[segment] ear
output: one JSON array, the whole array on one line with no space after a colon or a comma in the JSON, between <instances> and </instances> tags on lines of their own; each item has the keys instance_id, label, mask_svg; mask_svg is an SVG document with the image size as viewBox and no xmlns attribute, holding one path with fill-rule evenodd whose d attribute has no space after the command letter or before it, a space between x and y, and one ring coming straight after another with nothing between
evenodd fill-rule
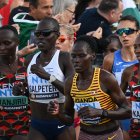
<instances>
[{"instance_id":1,"label":"ear","mask_svg":"<svg viewBox=\"0 0 140 140\"><path fill-rule=\"evenodd\" d=\"M34 13L37 8L32 5L28 6L30 7L30 12L33 13Z\"/></svg>"},{"instance_id":2,"label":"ear","mask_svg":"<svg viewBox=\"0 0 140 140\"><path fill-rule=\"evenodd\" d=\"M109 14L111 18L114 17L115 11L114 9L110 11Z\"/></svg>"},{"instance_id":3,"label":"ear","mask_svg":"<svg viewBox=\"0 0 140 140\"><path fill-rule=\"evenodd\" d=\"M70 26L73 28L74 32L77 32L79 29L81 25L81 23L73 25Z\"/></svg>"}]
</instances>

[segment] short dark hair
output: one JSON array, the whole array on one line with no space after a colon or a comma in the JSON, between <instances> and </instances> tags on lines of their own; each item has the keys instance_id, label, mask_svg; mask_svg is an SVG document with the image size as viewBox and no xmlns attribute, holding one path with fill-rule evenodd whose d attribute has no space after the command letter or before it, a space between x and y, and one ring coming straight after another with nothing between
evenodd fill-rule
<instances>
[{"instance_id":1,"label":"short dark hair","mask_svg":"<svg viewBox=\"0 0 140 140\"><path fill-rule=\"evenodd\" d=\"M29 0L29 5L31 5L36 8L37 8L38 4L38 0Z\"/></svg>"},{"instance_id":2,"label":"short dark hair","mask_svg":"<svg viewBox=\"0 0 140 140\"><path fill-rule=\"evenodd\" d=\"M122 21L124 21L128 20L135 23L137 31L138 29L139 31L140 26L138 20L134 17L132 15L129 15L121 17L120 21L119 19L119 23Z\"/></svg>"},{"instance_id":3,"label":"short dark hair","mask_svg":"<svg viewBox=\"0 0 140 140\"><path fill-rule=\"evenodd\" d=\"M58 32L60 31L60 26L57 20L51 17L47 17L43 19L38 23L41 24L39 23L47 25L51 25L54 30Z\"/></svg>"},{"instance_id":4,"label":"short dark hair","mask_svg":"<svg viewBox=\"0 0 140 140\"><path fill-rule=\"evenodd\" d=\"M92 53L96 53L97 51L97 39L95 37L84 35L83 35L79 37L75 40L75 43L80 42L86 42L88 45L88 50L89 48Z\"/></svg>"},{"instance_id":5,"label":"short dark hair","mask_svg":"<svg viewBox=\"0 0 140 140\"><path fill-rule=\"evenodd\" d=\"M118 48L120 49L122 46L121 42L119 38L120 37L115 34L112 34L106 38L107 42L106 46L108 46L111 42L116 41L117 41L119 45Z\"/></svg>"},{"instance_id":6,"label":"short dark hair","mask_svg":"<svg viewBox=\"0 0 140 140\"><path fill-rule=\"evenodd\" d=\"M116 9L120 6L119 5L120 0L102 0L98 8L101 12L107 13L112 10L115 9Z\"/></svg>"},{"instance_id":7,"label":"short dark hair","mask_svg":"<svg viewBox=\"0 0 140 140\"><path fill-rule=\"evenodd\" d=\"M10 25L6 25L1 27L0 26L0 31L4 30L8 30L12 31L16 39L17 38L18 40L18 33L15 27L14 27Z\"/></svg>"}]
</instances>

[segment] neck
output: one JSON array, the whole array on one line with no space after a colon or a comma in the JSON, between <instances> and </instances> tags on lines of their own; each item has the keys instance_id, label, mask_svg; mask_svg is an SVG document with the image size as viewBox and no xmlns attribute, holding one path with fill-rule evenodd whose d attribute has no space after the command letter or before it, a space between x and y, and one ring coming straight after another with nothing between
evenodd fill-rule
<instances>
[{"instance_id":1,"label":"neck","mask_svg":"<svg viewBox=\"0 0 140 140\"><path fill-rule=\"evenodd\" d=\"M90 68L82 73L79 73L79 80L83 80L92 79L94 69L91 67Z\"/></svg>"},{"instance_id":2,"label":"neck","mask_svg":"<svg viewBox=\"0 0 140 140\"><path fill-rule=\"evenodd\" d=\"M127 49L123 47L122 47L121 51L121 55L123 59L124 60L129 62L130 60L130 62L136 60L137 59L135 53L134 52L134 48L132 45L131 47L127 47Z\"/></svg>"},{"instance_id":3,"label":"neck","mask_svg":"<svg viewBox=\"0 0 140 140\"><path fill-rule=\"evenodd\" d=\"M99 3L98 5L97 1L93 2L90 2L88 6L88 8L94 8L98 7Z\"/></svg>"},{"instance_id":4,"label":"neck","mask_svg":"<svg viewBox=\"0 0 140 140\"><path fill-rule=\"evenodd\" d=\"M41 53L40 57L45 59L46 57L46 59L53 58L51 57L55 54L56 50L57 49L52 49L48 51L45 51L41 52Z\"/></svg>"},{"instance_id":5,"label":"neck","mask_svg":"<svg viewBox=\"0 0 140 140\"><path fill-rule=\"evenodd\" d=\"M6 55L2 55L4 56L0 56L0 65L4 65L2 64L6 65L10 65L14 63L16 59L16 56L10 56L10 57Z\"/></svg>"},{"instance_id":6,"label":"neck","mask_svg":"<svg viewBox=\"0 0 140 140\"><path fill-rule=\"evenodd\" d=\"M110 20L108 19L110 19L108 15L109 14L104 13L98 9L97 10L98 14L103 17L109 22Z\"/></svg>"}]
</instances>

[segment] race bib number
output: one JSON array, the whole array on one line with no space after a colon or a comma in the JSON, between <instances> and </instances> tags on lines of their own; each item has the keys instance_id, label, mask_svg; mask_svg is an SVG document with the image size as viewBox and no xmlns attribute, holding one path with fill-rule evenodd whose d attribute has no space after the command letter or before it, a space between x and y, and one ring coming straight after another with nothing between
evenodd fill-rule
<instances>
[{"instance_id":1,"label":"race bib number","mask_svg":"<svg viewBox=\"0 0 140 140\"><path fill-rule=\"evenodd\" d=\"M80 108L88 106L92 108L102 109L101 108L100 104L97 100L96 102L86 103L75 103L74 107L76 111L79 111Z\"/></svg>"},{"instance_id":2,"label":"race bib number","mask_svg":"<svg viewBox=\"0 0 140 140\"><path fill-rule=\"evenodd\" d=\"M140 102L138 102L132 101L132 118L135 118L140 119Z\"/></svg>"},{"instance_id":3,"label":"race bib number","mask_svg":"<svg viewBox=\"0 0 140 140\"><path fill-rule=\"evenodd\" d=\"M77 112L78 110L79 112L80 108L85 107L87 106L92 108L101 109L100 103L97 101L96 102L86 103L75 103L74 107ZM100 121L100 117L95 117L97 118L82 118L82 120L80 120L84 123L89 124L98 124Z\"/></svg>"}]
</instances>

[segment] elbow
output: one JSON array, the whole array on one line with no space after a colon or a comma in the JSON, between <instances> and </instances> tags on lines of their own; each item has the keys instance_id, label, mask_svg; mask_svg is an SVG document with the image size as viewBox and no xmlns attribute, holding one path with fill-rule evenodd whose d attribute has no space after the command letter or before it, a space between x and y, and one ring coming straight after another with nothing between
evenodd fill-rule
<instances>
[{"instance_id":1,"label":"elbow","mask_svg":"<svg viewBox=\"0 0 140 140\"><path fill-rule=\"evenodd\" d=\"M132 114L131 108L126 108L128 109L124 109L126 110L125 113L125 117L127 118L131 118Z\"/></svg>"}]
</instances>

